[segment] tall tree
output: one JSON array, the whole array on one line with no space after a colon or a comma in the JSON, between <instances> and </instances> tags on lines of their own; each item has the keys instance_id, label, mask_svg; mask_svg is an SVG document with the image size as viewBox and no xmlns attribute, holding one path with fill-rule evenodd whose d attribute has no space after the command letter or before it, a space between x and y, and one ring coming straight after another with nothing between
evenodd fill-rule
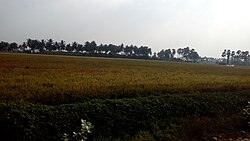
<instances>
[{"instance_id":1,"label":"tall tree","mask_svg":"<svg viewBox=\"0 0 250 141\"><path fill-rule=\"evenodd\" d=\"M174 49L172 49L171 58L173 59L176 53L176 50Z\"/></svg>"},{"instance_id":2,"label":"tall tree","mask_svg":"<svg viewBox=\"0 0 250 141\"><path fill-rule=\"evenodd\" d=\"M91 54L95 53L97 48L97 43L96 45L95 41L89 42L88 41L86 42L85 43L84 47L86 52Z\"/></svg>"},{"instance_id":3,"label":"tall tree","mask_svg":"<svg viewBox=\"0 0 250 141\"><path fill-rule=\"evenodd\" d=\"M232 63L234 63L235 57L235 51L232 51L231 53L231 57Z\"/></svg>"},{"instance_id":4,"label":"tall tree","mask_svg":"<svg viewBox=\"0 0 250 141\"><path fill-rule=\"evenodd\" d=\"M177 49L177 52L179 56L182 55L183 51L183 50L184 49L181 48Z\"/></svg>"},{"instance_id":5,"label":"tall tree","mask_svg":"<svg viewBox=\"0 0 250 141\"><path fill-rule=\"evenodd\" d=\"M165 50L163 49L157 54L160 59L165 60L169 60L171 57L171 49L167 49Z\"/></svg>"},{"instance_id":6,"label":"tall tree","mask_svg":"<svg viewBox=\"0 0 250 141\"><path fill-rule=\"evenodd\" d=\"M120 44L122 45L117 46L117 52L118 54L122 52L124 48L124 44Z\"/></svg>"},{"instance_id":7,"label":"tall tree","mask_svg":"<svg viewBox=\"0 0 250 141\"><path fill-rule=\"evenodd\" d=\"M82 52L83 50L83 45L81 44L77 44L76 52L77 51L78 52Z\"/></svg>"},{"instance_id":8,"label":"tall tree","mask_svg":"<svg viewBox=\"0 0 250 141\"><path fill-rule=\"evenodd\" d=\"M53 48L54 44L54 41L51 39L50 39L46 42L46 46L45 46L47 51L52 51L54 47Z\"/></svg>"},{"instance_id":9,"label":"tall tree","mask_svg":"<svg viewBox=\"0 0 250 141\"><path fill-rule=\"evenodd\" d=\"M226 55L227 50L225 49L222 53L222 55L221 55L223 58L227 56Z\"/></svg>"},{"instance_id":10,"label":"tall tree","mask_svg":"<svg viewBox=\"0 0 250 141\"><path fill-rule=\"evenodd\" d=\"M14 50L18 48L18 47L17 43L13 42L15 43L11 43L8 48L8 51L13 52Z\"/></svg>"},{"instance_id":11,"label":"tall tree","mask_svg":"<svg viewBox=\"0 0 250 141\"><path fill-rule=\"evenodd\" d=\"M227 50L226 49L222 52L221 57L225 58L226 56ZM223 59L223 62L225 62L225 59Z\"/></svg>"},{"instance_id":12,"label":"tall tree","mask_svg":"<svg viewBox=\"0 0 250 141\"><path fill-rule=\"evenodd\" d=\"M165 59L165 52L163 48L161 51L157 53L158 58L161 59Z\"/></svg>"},{"instance_id":13,"label":"tall tree","mask_svg":"<svg viewBox=\"0 0 250 141\"><path fill-rule=\"evenodd\" d=\"M229 62L231 54L231 50L227 50L227 64L229 64Z\"/></svg>"},{"instance_id":14,"label":"tall tree","mask_svg":"<svg viewBox=\"0 0 250 141\"><path fill-rule=\"evenodd\" d=\"M102 49L106 55L107 54L111 51L110 50L109 47L106 43L104 46L103 44L103 49Z\"/></svg>"},{"instance_id":15,"label":"tall tree","mask_svg":"<svg viewBox=\"0 0 250 141\"><path fill-rule=\"evenodd\" d=\"M10 43L6 42L1 41L0 46L0 51L8 51L9 44Z\"/></svg>"},{"instance_id":16,"label":"tall tree","mask_svg":"<svg viewBox=\"0 0 250 141\"><path fill-rule=\"evenodd\" d=\"M190 48L189 47L185 47L187 48L184 48L182 53L184 58L187 60L185 61L189 61Z\"/></svg>"},{"instance_id":17,"label":"tall tree","mask_svg":"<svg viewBox=\"0 0 250 141\"><path fill-rule=\"evenodd\" d=\"M167 49L166 51L165 49L165 60L169 60L171 57L171 49Z\"/></svg>"},{"instance_id":18,"label":"tall tree","mask_svg":"<svg viewBox=\"0 0 250 141\"><path fill-rule=\"evenodd\" d=\"M193 49L192 49L189 54L189 58L194 62L197 62L200 57L197 52Z\"/></svg>"},{"instance_id":19,"label":"tall tree","mask_svg":"<svg viewBox=\"0 0 250 141\"><path fill-rule=\"evenodd\" d=\"M67 44L66 47L67 52L72 52L72 48L70 44Z\"/></svg>"},{"instance_id":20,"label":"tall tree","mask_svg":"<svg viewBox=\"0 0 250 141\"><path fill-rule=\"evenodd\" d=\"M237 56L236 54L237 64L239 64L240 63L241 53L243 51L239 50L236 52Z\"/></svg>"},{"instance_id":21,"label":"tall tree","mask_svg":"<svg viewBox=\"0 0 250 141\"><path fill-rule=\"evenodd\" d=\"M58 42L56 41L55 40L53 47L54 52L55 51L59 51L59 49L60 47Z\"/></svg>"},{"instance_id":22,"label":"tall tree","mask_svg":"<svg viewBox=\"0 0 250 141\"><path fill-rule=\"evenodd\" d=\"M26 52L27 48L27 46L26 42L22 42L24 43L20 46L20 50L23 52Z\"/></svg>"},{"instance_id":23,"label":"tall tree","mask_svg":"<svg viewBox=\"0 0 250 141\"><path fill-rule=\"evenodd\" d=\"M139 56L140 52L138 47L134 45L133 48L133 56Z\"/></svg>"},{"instance_id":24,"label":"tall tree","mask_svg":"<svg viewBox=\"0 0 250 141\"><path fill-rule=\"evenodd\" d=\"M242 59L244 59L244 65L248 65L248 64L249 60L248 62L249 55L249 51L242 51Z\"/></svg>"},{"instance_id":25,"label":"tall tree","mask_svg":"<svg viewBox=\"0 0 250 141\"><path fill-rule=\"evenodd\" d=\"M128 44L124 49L124 53L128 56L132 56L133 50L133 45L128 46Z\"/></svg>"},{"instance_id":26,"label":"tall tree","mask_svg":"<svg viewBox=\"0 0 250 141\"><path fill-rule=\"evenodd\" d=\"M59 44L59 51L62 51L66 49L65 41L63 40L61 40Z\"/></svg>"},{"instance_id":27,"label":"tall tree","mask_svg":"<svg viewBox=\"0 0 250 141\"><path fill-rule=\"evenodd\" d=\"M46 43L44 39L42 39L39 46L39 50L40 52L44 52L45 50Z\"/></svg>"},{"instance_id":28,"label":"tall tree","mask_svg":"<svg viewBox=\"0 0 250 141\"><path fill-rule=\"evenodd\" d=\"M97 46L97 53L101 53L105 51L104 48L103 44L99 44L101 45Z\"/></svg>"},{"instance_id":29,"label":"tall tree","mask_svg":"<svg viewBox=\"0 0 250 141\"><path fill-rule=\"evenodd\" d=\"M72 51L77 51L78 43L77 42L73 42L71 46Z\"/></svg>"},{"instance_id":30,"label":"tall tree","mask_svg":"<svg viewBox=\"0 0 250 141\"><path fill-rule=\"evenodd\" d=\"M152 54L151 49L146 46L141 46L139 49L139 55L145 57L150 57L148 56Z\"/></svg>"},{"instance_id":31,"label":"tall tree","mask_svg":"<svg viewBox=\"0 0 250 141\"><path fill-rule=\"evenodd\" d=\"M153 59L157 59L157 54L158 53L154 52L152 58Z\"/></svg>"},{"instance_id":32,"label":"tall tree","mask_svg":"<svg viewBox=\"0 0 250 141\"><path fill-rule=\"evenodd\" d=\"M27 45L31 50L33 53L34 53L36 49L39 49L40 45L40 41L38 40L27 39Z\"/></svg>"}]
</instances>

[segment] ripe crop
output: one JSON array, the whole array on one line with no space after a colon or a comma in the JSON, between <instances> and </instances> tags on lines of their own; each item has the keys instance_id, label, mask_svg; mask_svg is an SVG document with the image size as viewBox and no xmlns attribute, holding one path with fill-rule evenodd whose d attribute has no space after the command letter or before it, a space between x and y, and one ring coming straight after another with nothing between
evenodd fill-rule
<instances>
[{"instance_id":1,"label":"ripe crop","mask_svg":"<svg viewBox=\"0 0 250 141\"><path fill-rule=\"evenodd\" d=\"M80 102L93 98L123 98L149 95L168 94L190 94L226 92L237 94L250 91L250 68L244 67L235 67L233 68L224 66L169 62L161 61L122 59L99 58L91 57L76 57L62 56L40 55L14 54L0 53L0 101L12 101L23 100L35 103L52 103L54 102L59 104L64 103Z\"/></svg>"}]
</instances>

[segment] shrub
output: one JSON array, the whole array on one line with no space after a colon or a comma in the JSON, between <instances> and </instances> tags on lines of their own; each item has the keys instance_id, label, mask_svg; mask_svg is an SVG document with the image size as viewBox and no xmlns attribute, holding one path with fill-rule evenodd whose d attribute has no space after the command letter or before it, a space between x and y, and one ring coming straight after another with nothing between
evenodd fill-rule
<instances>
[{"instance_id":1,"label":"shrub","mask_svg":"<svg viewBox=\"0 0 250 141\"><path fill-rule=\"evenodd\" d=\"M92 130L94 127L91 123L81 119L81 129L80 131L76 133L77 132L73 132L73 136L71 137L69 137L69 135L65 133L64 132L63 139L65 141L70 141L68 140L72 141L74 140L79 141L83 141L87 140L88 133L89 135L92 131Z\"/></svg>"},{"instance_id":2,"label":"shrub","mask_svg":"<svg viewBox=\"0 0 250 141\"><path fill-rule=\"evenodd\" d=\"M177 132L181 130L181 118L202 117L217 119L224 117L229 117L233 114L239 113L244 105L245 99L240 97L225 95L213 95L207 96L203 95L181 96L170 95L168 96L155 96L126 99L114 99L100 100L96 99L83 103L71 104L56 106L49 106L29 103L25 102L13 103L0 103L0 109L1 113L0 118L0 135L3 140L60 140L64 133L72 135L72 131L80 131L81 127L78 126L81 119L85 119L95 125L95 129L89 137L91 139L106 138L111 140L115 138L126 139L133 138L139 133L143 131L150 133L154 139L163 138L163 133L167 133L172 136L167 137L175 138L176 136L183 137L185 133ZM227 127L227 123L219 128Z\"/></svg>"}]
</instances>

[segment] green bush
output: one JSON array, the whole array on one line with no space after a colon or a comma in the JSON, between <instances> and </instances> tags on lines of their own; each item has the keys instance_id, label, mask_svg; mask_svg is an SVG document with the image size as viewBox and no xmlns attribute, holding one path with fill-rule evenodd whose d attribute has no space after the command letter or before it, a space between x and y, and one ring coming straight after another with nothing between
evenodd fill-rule
<instances>
[{"instance_id":1,"label":"green bush","mask_svg":"<svg viewBox=\"0 0 250 141\"><path fill-rule=\"evenodd\" d=\"M182 125L182 118L203 117L214 119L218 119L239 113L246 104L247 100L241 97L226 95L209 95L211 96L202 95L180 96L170 95L168 96L154 96L125 99L114 99L100 100L96 99L83 103L71 104L55 106L49 106L29 103L25 102L11 103L0 103L0 109L1 113L0 118L0 135L2 140L62 140L63 134L65 133L70 134L74 131L80 131L80 120L85 119L91 122L94 126L93 132L90 137L90 140L104 138L109 140L119 138L123 140L132 138L142 134L144 132L150 134L152 138L162 140L167 138L186 137L186 134L180 125ZM224 127L227 128L226 122L225 125L220 125L220 128ZM203 124L205 122L198 122ZM191 126L196 127L196 125Z\"/></svg>"}]
</instances>

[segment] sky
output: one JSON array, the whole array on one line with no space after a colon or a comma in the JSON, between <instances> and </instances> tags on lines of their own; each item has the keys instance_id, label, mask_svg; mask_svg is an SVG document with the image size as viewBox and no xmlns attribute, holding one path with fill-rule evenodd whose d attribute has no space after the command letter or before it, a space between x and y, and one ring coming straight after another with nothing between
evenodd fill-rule
<instances>
[{"instance_id":1,"label":"sky","mask_svg":"<svg viewBox=\"0 0 250 141\"><path fill-rule=\"evenodd\" d=\"M28 38L37 39L47 39L51 38L58 41L63 39L68 43L75 41L83 44L87 41L95 41L99 44L117 44L135 45L139 46L143 45L151 47L154 53L162 49L186 47L194 48L201 56L214 57L220 57L224 49L239 50L250 50L250 0L0 0L0 41L4 41L21 43Z\"/></svg>"}]
</instances>

